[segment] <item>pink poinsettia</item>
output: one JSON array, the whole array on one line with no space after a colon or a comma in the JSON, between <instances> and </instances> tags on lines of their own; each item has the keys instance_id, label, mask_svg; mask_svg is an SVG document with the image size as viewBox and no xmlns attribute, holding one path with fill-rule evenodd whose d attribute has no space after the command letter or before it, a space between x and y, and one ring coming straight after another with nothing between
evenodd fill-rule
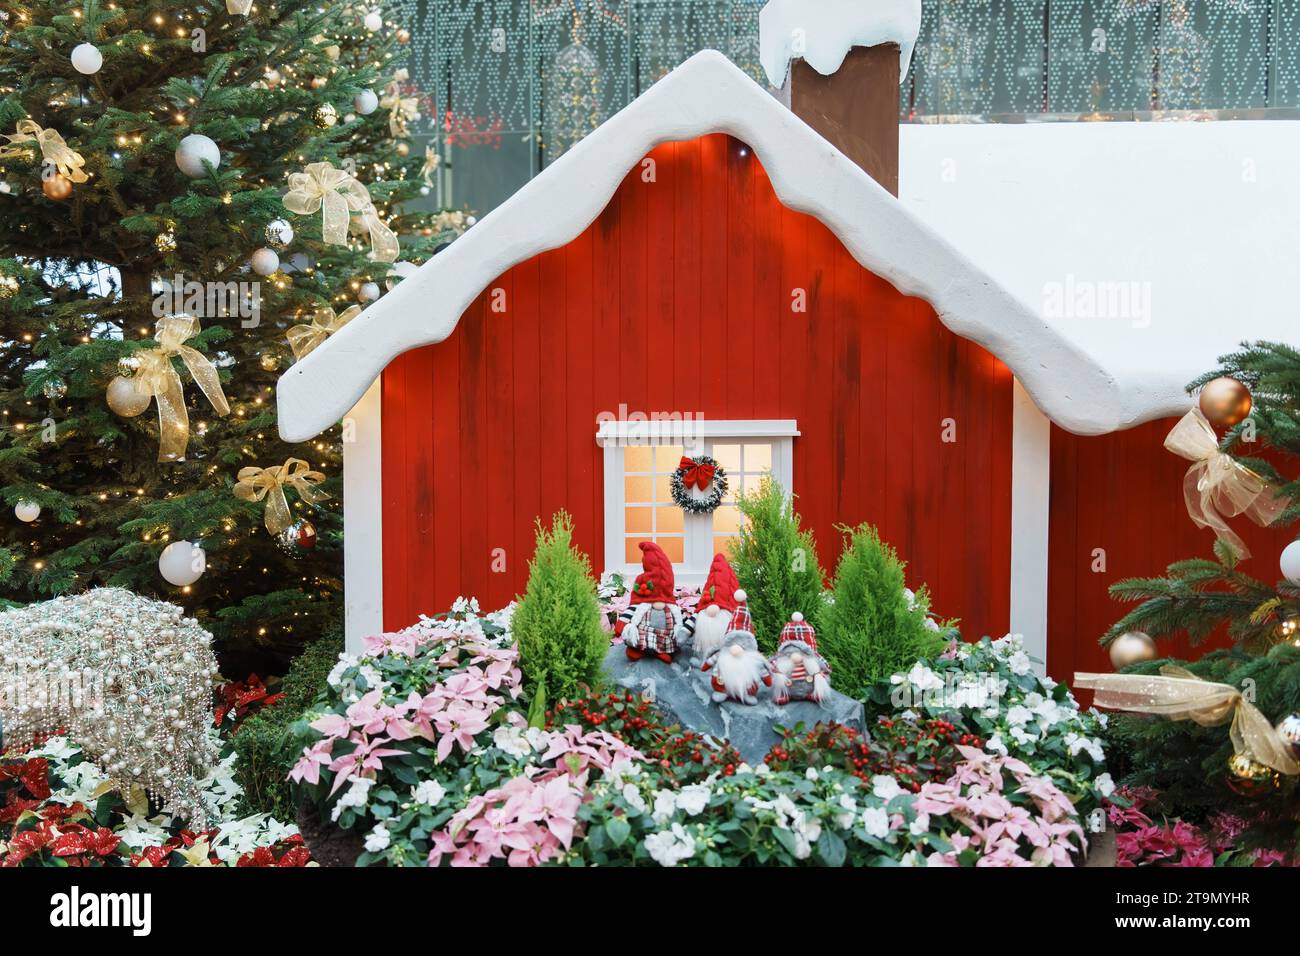
<instances>
[{"instance_id":1,"label":"pink poinsettia","mask_svg":"<svg viewBox=\"0 0 1300 956\"><path fill-rule=\"evenodd\" d=\"M476 735L488 727L488 716L483 711L461 701L454 701L446 708L438 712L433 718L439 737L436 750L438 763L444 762L458 743L467 754L474 748Z\"/></svg>"},{"instance_id":2,"label":"pink poinsettia","mask_svg":"<svg viewBox=\"0 0 1300 956\"><path fill-rule=\"evenodd\" d=\"M398 654L406 656L414 656L419 642L416 634L409 629L394 633L384 633L364 638L365 651L368 656L381 657L390 654Z\"/></svg>"},{"instance_id":3,"label":"pink poinsettia","mask_svg":"<svg viewBox=\"0 0 1300 956\"><path fill-rule=\"evenodd\" d=\"M304 782L314 785L318 784L320 779L320 770L322 766L328 766L332 761L331 750L333 741L326 738L305 749L302 755L289 774L289 779L298 782Z\"/></svg>"},{"instance_id":4,"label":"pink poinsettia","mask_svg":"<svg viewBox=\"0 0 1300 956\"><path fill-rule=\"evenodd\" d=\"M331 797L348 780L367 771L380 771L383 757L403 755L403 751L384 747L383 744L391 742L386 738L371 740L355 735L351 738L356 744L355 749L347 754L332 760L327 768L337 775L330 791Z\"/></svg>"}]
</instances>

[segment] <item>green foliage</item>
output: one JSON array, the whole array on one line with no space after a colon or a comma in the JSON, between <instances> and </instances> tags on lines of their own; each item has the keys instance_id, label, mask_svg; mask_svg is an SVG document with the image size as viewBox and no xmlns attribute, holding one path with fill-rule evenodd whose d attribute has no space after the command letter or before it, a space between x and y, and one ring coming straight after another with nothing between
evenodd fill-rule
<instances>
[{"instance_id":1,"label":"green foliage","mask_svg":"<svg viewBox=\"0 0 1300 956\"><path fill-rule=\"evenodd\" d=\"M1100 638L1105 646L1127 630L1142 630L1156 637L1184 633L1195 647L1223 625L1238 648L1260 654L1289 635L1282 626L1290 619L1300 619L1300 587L1284 581L1274 586L1238 571L1238 556L1228 544L1219 540L1214 547L1215 559L1191 559L1170 564L1165 577L1128 579L1111 586L1111 595L1120 600L1140 603ZM1291 502L1274 525L1286 525L1300 519L1300 477L1282 475L1272 461L1258 455L1265 447L1292 455L1300 454L1300 350L1281 343L1243 343L1240 351L1221 357L1221 367L1198 378L1188 387L1191 392L1220 375L1235 378L1250 387L1253 401L1251 416L1225 433L1219 448L1273 483L1280 494Z\"/></svg>"},{"instance_id":2,"label":"green foliage","mask_svg":"<svg viewBox=\"0 0 1300 956\"><path fill-rule=\"evenodd\" d=\"M1277 643L1280 622L1287 605L1278 591L1294 595L1295 589L1285 584L1275 588L1238 570L1236 552L1221 540L1214 545L1217 560L1191 559L1175 562L1168 567L1166 577L1125 579L1111 586L1109 593L1118 600L1142 602L1109 629L1100 642L1105 646L1127 631L1143 631L1156 637L1184 632L1193 646L1199 645L1226 623L1229 636L1244 650L1260 653Z\"/></svg>"},{"instance_id":3,"label":"green foliage","mask_svg":"<svg viewBox=\"0 0 1300 956\"><path fill-rule=\"evenodd\" d=\"M408 51L390 30L359 30L357 12L346 5L283 0L232 16L223 0L157 0L148 4L31 0L0 24L0 134L11 137L22 119L56 132L83 158L88 177L64 203L44 196L39 151L22 149L1 161L6 215L0 219L0 404L9 412L0 424L0 501L34 500L43 509L36 523L0 522L0 598L26 602L95 586L114 585L181 604L213 632L223 669L232 675L285 666L307 635L321 634L341 616L341 433L331 428L310 446L279 441L273 388L291 360L284 333L325 305L341 311L354 300L358 282L384 282L390 265L369 260L366 244L332 245L321 241L321 218L288 214L281 201L287 175L317 161L356 170L384 220L402 239L401 259L421 263L453 235L437 224L430 201L420 197L420 149L401 157L386 107L321 130L312 113L326 103L345 116L359 90L383 91ZM157 412L122 419L108 409L103 396L121 358L156 345L153 285L178 275L187 283L259 282L260 321L217 308L199 309L202 331L186 343L216 363L232 413L217 416L181 362L173 362L185 392L190 434L185 460L159 463ZM289 493L293 513L315 523L320 541L312 552L286 555L263 527L264 504L239 501L229 492L241 467L279 465L295 455L327 475L328 502L308 506ZM296 235L282 259L302 256L313 264L260 280L245 267L271 220L288 218ZM209 572L184 594L160 579L156 559L168 541L201 541ZM190 180L177 169L173 150L191 132L209 136L221 150L221 163L205 176ZM103 68L90 78L74 71L68 53L81 42L91 42L103 53Z\"/></svg>"},{"instance_id":4,"label":"green foliage","mask_svg":"<svg viewBox=\"0 0 1300 956\"><path fill-rule=\"evenodd\" d=\"M562 510L553 517L549 531L538 521L535 553L531 561L526 591L512 617L512 632L518 643L521 666L529 693L542 696L548 707L573 697L599 682L601 665L609 647L609 640L600 624L600 607L589 561L572 543L573 526L571 517Z\"/></svg>"},{"instance_id":5,"label":"green foliage","mask_svg":"<svg viewBox=\"0 0 1300 956\"><path fill-rule=\"evenodd\" d=\"M262 812L271 813L276 819L293 821L296 810L290 794L287 776L299 754L288 730L312 704L326 685L326 679L343 649L342 635L336 631L307 645L299 656L293 660L278 690L284 696L278 703L257 713L240 726L231 741L238 758L235 767L236 777L243 789L243 811L248 814Z\"/></svg>"},{"instance_id":6,"label":"green foliage","mask_svg":"<svg viewBox=\"0 0 1300 956\"><path fill-rule=\"evenodd\" d=\"M947 643L943 635L926 627L929 598L923 587L910 602L905 591L905 564L870 524L840 528L846 539L833 581L833 599L822 613L818 633L819 650L832 667L834 682L840 691L857 696L870 683L907 669L918 660L939 655Z\"/></svg>"},{"instance_id":7,"label":"green foliage","mask_svg":"<svg viewBox=\"0 0 1300 956\"><path fill-rule=\"evenodd\" d=\"M781 629L794 611L800 611L815 628L819 625L824 606L822 594L824 575L819 564L814 537L811 531L803 530L792 500L774 480L766 476L757 490L738 499L738 507L744 519L739 536L729 557L738 579L748 595L748 602L760 647L767 652L774 651Z\"/></svg>"},{"instance_id":8,"label":"green foliage","mask_svg":"<svg viewBox=\"0 0 1300 956\"><path fill-rule=\"evenodd\" d=\"M1227 723L1206 728L1192 721L1162 720L1140 715L1112 714L1106 732L1107 750L1114 762L1116 782L1139 786L1151 786L1160 791L1162 802L1186 818L1200 822L1215 811L1234 812L1248 818L1265 817L1264 824L1255 828L1252 838L1279 847L1296 846L1299 835L1293 817L1298 795L1296 778L1282 776L1279 787L1263 799L1249 800L1238 795L1228 787L1225 766L1233 750ZM1177 662L1205 680L1250 690L1259 709L1273 724L1292 713L1300 712L1300 648L1284 643L1257 657L1237 649L1212 651L1194 663ZM1172 661L1160 660L1133 665L1126 673L1155 674ZM1268 824L1268 817L1280 818L1281 823ZM1277 842L1281 833L1285 843Z\"/></svg>"}]
</instances>

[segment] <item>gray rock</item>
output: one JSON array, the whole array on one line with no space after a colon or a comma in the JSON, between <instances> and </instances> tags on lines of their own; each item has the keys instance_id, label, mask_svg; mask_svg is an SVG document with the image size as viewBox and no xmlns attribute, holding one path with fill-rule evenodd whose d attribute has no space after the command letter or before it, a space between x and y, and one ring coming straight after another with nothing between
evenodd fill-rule
<instances>
[{"instance_id":1,"label":"gray rock","mask_svg":"<svg viewBox=\"0 0 1300 956\"><path fill-rule=\"evenodd\" d=\"M793 727L802 722L809 730L815 723L832 721L864 730L862 703L834 691L829 699L819 705L809 701L794 701L783 706L774 704L770 687L760 686L759 704L749 706L728 700L720 704L712 702L708 675L691 664L689 651L680 652L672 665L648 657L634 662L628 659L622 645L613 645L605 660L604 670L611 682L654 701L668 719L694 731L729 740L747 763L759 763L780 738L775 726Z\"/></svg>"}]
</instances>

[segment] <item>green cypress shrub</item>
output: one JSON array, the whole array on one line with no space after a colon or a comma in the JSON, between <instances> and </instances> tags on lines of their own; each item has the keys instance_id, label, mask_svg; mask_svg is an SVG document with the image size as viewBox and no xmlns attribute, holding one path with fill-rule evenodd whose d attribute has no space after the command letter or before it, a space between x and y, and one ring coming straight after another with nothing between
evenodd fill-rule
<instances>
[{"instance_id":1,"label":"green cypress shrub","mask_svg":"<svg viewBox=\"0 0 1300 956\"><path fill-rule=\"evenodd\" d=\"M512 617L512 630L518 646L526 686L535 701L540 694L548 707L580 694L582 686L593 687L599 683L602 663L611 643L601 626L597 588L588 559L572 544L573 526L571 517L562 510L553 517L549 531L538 521L535 553L530 563L527 589Z\"/></svg>"},{"instance_id":2,"label":"green cypress shrub","mask_svg":"<svg viewBox=\"0 0 1300 956\"><path fill-rule=\"evenodd\" d=\"M289 734L289 729L314 702L326 685L326 680L344 646L341 630L335 631L307 645L292 662L278 690L285 695L280 701L252 716L241 725L229 742L237 755L235 775L243 790L241 804L246 814L266 812L283 821L293 822L297 808L290 795L287 776L300 754Z\"/></svg>"},{"instance_id":3,"label":"green cypress shrub","mask_svg":"<svg viewBox=\"0 0 1300 956\"><path fill-rule=\"evenodd\" d=\"M917 660L939 655L947 644L945 636L926 627L929 594L921 587L911 603L905 592L905 564L870 524L862 524L855 528L841 527L846 543L836 570L831 604L823 611L818 634L819 649L832 668L832 682L843 694L858 695L871 683L909 669Z\"/></svg>"},{"instance_id":4,"label":"green cypress shrub","mask_svg":"<svg viewBox=\"0 0 1300 956\"><path fill-rule=\"evenodd\" d=\"M768 653L774 651L781 629L795 611L801 612L814 627L818 626L824 605L822 594L824 576L818 560L814 537L811 531L801 529L799 516L794 509L793 496L787 496L778 483L766 476L757 490L738 499L738 507L745 520L729 558L738 579L748 595L748 602L760 647Z\"/></svg>"}]
</instances>

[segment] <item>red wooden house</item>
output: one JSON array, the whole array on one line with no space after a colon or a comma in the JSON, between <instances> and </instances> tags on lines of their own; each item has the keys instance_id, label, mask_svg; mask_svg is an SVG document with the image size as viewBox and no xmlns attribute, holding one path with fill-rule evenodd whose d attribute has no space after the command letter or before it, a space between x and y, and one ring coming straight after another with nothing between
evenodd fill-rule
<instances>
[{"instance_id":1,"label":"red wooden house","mask_svg":"<svg viewBox=\"0 0 1300 956\"><path fill-rule=\"evenodd\" d=\"M668 497L668 476L684 454L708 453L726 467L738 492L770 473L793 493L830 569L839 553L837 525L871 521L908 561L910 581L929 584L937 611L961 618L967 636L1021 631L1056 676L1105 665L1095 638L1119 613L1103 594L1117 573L1093 574L1094 548L1132 539L1141 553L1121 570L1153 574L1167 559L1207 552L1209 543L1180 513L1181 462L1159 448L1167 422L1122 431L1182 411L1168 399L1128 389L916 219L868 170L891 187L889 150L896 171L898 47L857 48L830 79L796 67L782 104L717 52L701 52L656 84L284 375L278 389L280 430L286 441L305 441L344 418L349 644L474 594L485 607L504 605L523 588L536 519L567 508L597 571L639 566L635 542L652 537L674 558L679 581L698 580L738 525L733 505L707 515L684 514ZM835 89L836 76L855 82L884 74L893 82L875 100Z\"/></svg>"}]
</instances>

